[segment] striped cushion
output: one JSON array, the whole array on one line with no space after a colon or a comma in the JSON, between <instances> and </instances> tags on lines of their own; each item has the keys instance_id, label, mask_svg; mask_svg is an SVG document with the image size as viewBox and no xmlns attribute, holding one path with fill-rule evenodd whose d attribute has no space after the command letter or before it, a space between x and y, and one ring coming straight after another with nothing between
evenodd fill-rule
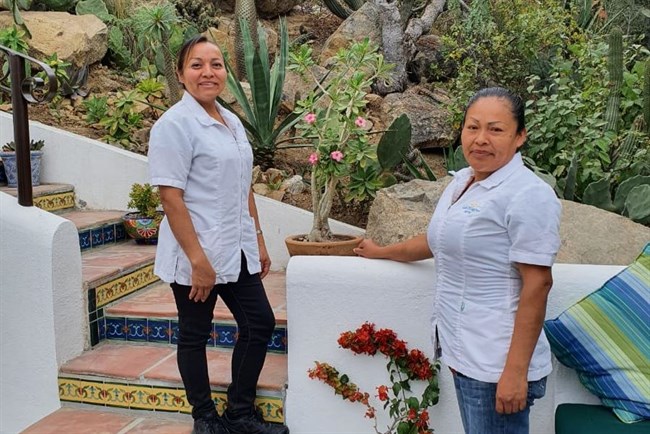
<instances>
[{"instance_id":1,"label":"striped cushion","mask_svg":"<svg viewBox=\"0 0 650 434\"><path fill-rule=\"evenodd\" d=\"M598 396L604 405L611 408L622 421L628 423L650 418L650 243L634 263L610 279L600 288L569 308L556 319L546 321L544 328L553 352L560 362L577 371L581 383L591 392Z\"/></svg>"}]
</instances>

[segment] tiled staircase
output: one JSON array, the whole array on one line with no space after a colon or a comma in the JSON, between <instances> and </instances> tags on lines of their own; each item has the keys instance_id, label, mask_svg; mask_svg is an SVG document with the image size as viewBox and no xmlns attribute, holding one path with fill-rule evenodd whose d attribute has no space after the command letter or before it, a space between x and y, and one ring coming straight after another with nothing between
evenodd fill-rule
<instances>
[{"instance_id":1,"label":"tiled staircase","mask_svg":"<svg viewBox=\"0 0 650 434\"><path fill-rule=\"evenodd\" d=\"M121 219L123 211L92 211L74 209L74 190L72 186L51 184L34 187L34 205L68 218L77 226L82 257L83 291L87 294L88 320L88 351L61 366L59 374L59 396L65 407L28 428L25 432L38 434L55 433L190 433L191 427L190 410L176 364L177 316L174 300L168 285L159 281L153 273L155 246L139 245L126 238ZM284 273L272 273L263 280L276 318L276 329L269 344L269 353L259 381L256 404L269 422L283 422L283 403L287 378L286 311L285 282ZM225 390L230 381L230 355L237 337L236 322L220 300L215 309L213 332L208 344L208 358L214 399L220 412L227 400ZM0 191L15 195L15 190L2 187Z\"/></svg>"}]
</instances>

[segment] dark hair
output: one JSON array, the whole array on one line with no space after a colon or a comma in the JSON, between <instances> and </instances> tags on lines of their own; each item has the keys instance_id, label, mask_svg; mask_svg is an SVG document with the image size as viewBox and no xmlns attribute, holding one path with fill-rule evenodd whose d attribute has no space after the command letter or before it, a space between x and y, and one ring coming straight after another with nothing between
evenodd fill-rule
<instances>
[{"instance_id":1,"label":"dark hair","mask_svg":"<svg viewBox=\"0 0 650 434\"><path fill-rule=\"evenodd\" d=\"M177 70L179 73L184 69L185 63L190 52L193 47L200 43L209 42L207 37L203 35L199 34L185 41L180 50L178 54L177 63Z\"/></svg>"},{"instance_id":2,"label":"dark hair","mask_svg":"<svg viewBox=\"0 0 650 434\"><path fill-rule=\"evenodd\" d=\"M492 97L506 99L510 104L512 114L517 124L517 133L522 132L525 128L525 110L524 103L521 97L506 89L501 87L490 87L481 89L472 96L467 104L463 115L463 119L461 125L461 129L464 125L467 112L471 106L481 98Z\"/></svg>"}]
</instances>

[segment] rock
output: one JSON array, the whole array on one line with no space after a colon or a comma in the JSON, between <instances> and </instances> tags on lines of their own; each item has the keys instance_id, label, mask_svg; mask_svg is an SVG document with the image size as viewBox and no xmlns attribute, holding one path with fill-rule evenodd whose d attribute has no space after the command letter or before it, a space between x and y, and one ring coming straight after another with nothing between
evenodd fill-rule
<instances>
[{"instance_id":1,"label":"rock","mask_svg":"<svg viewBox=\"0 0 650 434\"><path fill-rule=\"evenodd\" d=\"M631 263L650 240L650 228L636 223L622 216L587 205L562 200L563 209L560 228L561 246L556 262L561 263L616 265L627 265ZM367 236L382 245L402 241L425 232L440 195L452 178L446 177L436 182L416 180L403 184L398 184L379 191L371 207L368 219Z\"/></svg>"},{"instance_id":2,"label":"rock","mask_svg":"<svg viewBox=\"0 0 650 434\"><path fill-rule=\"evenodd\" d=\"M260 183L262 178L262 174L261 167L257 165L253 167L252 174L252 178L251 183L254 184Z\"/></svg>"},{"instance_id":3,"label":"rock","mask_svg":"<svg viewBox=\"0 0 650 434\"><path fill-rule=\"evenodd\" d=\"M381 47L382 41L381 29L377 7L371 2L366 2L363 6L348 17L330 37L326 41L322 50L319 63L323 65L342 48L347 47L353 43L369 37L370 42Z\"/></svg>"},{"instance_id":4,"label":"rock","mask_svg":"<svg viewBox=\"0 0 650 434\"><path fill-rule=\"evenodd\" d=\"M264 177L267 183L277 184L281 182L284 177L284 173L280 170L276 168L268 168L264 173Z\"/></svg>"},{"instance_id":5,"label":"rock","mask_svg":"<svg viewBox=\"0 0 650 434\"><path fill-rule=\"evenodd\" d=\"M253 184L252 188L254 192L255 193L263 196L267 196L271 190L269 186L266 184L260 183L256 183L258 184Z\"/></svg>"},{"instance_id":6,"label":"rock","mask_svg":"<svg viewBox=\"0 0 650 434\"><path fill-rule=\"evenodd\" d=\"M32 39L28 40L30 56L42 61L47 57L57 52L58 58L72 63L78 67L99 62L107 52L108 31L106 25L98 18L92 14L82 15L72 15L66 12L22 12L21 14L32 35ZM0 12L0 29L13 25L13 20L9 12Z\"/></svg>"},{"instance_id":7,"label":"rock","mask_svg":"<svg viewBox=\"0 0 650 434\"><path fill-rule=\"evenodd\" d=\"M381 245L385 245L406 240L418 234L426 232L429 221L441 194L452 178L446 177L437 182L432 182L421 180L414 180L407 183L397 184L379 191L370 209L366 231L366 236Z\"/></svg>"},{"instance_id":8,"label":"rock","mask_svg":"<svg viewBox=\"0 0 650 434\"><path fill-rule=\"evenodd\" d=\"M441 50L442 44L441 38L436 35L428 34L419 38L416 43L416 53L407 68L414 76L414 81L431 83L439 81L445 81L456 75L456 67L454 62L447 58Z\"/></svg>"},{"instance_id":9,"label":"rock","mask_svg":"<svg viewBox=\"0 0 650 434\"><path fill-rule=\"evenodd\" d=\"M221 50L224 54L227 53L234 55L234 38L230 36L228 29L230 29L230 24L221 23L220 28L209 27L203 34L209 41L214 43L219 46Z\"/></svg>"},{"instance_id":10,"label":"rock","mask_svg":"<svg viewBox=\"0 0 650 434\"><path fill-rule=\"evenodd\" d=\"M291 70L287 70L286 73L281 104L281 109L286 112L291 113L295 108L296 102L303 98L314 88L315 84L307 77L303 77ZM324 68L315 64L311 69L311 70L314 75L320 79L326 75L328 71Z\"/></svg>"},{"instance_id":11,"label":"rock","mask_svg":"<svg viewBox=\"0 0 650 434\"><path fill-rule=\"evenodd\" d=\"M290 194L299 194L304 191L306 187L304 182L302 176L298 175L294 175L294 176L286 180L282 184L281 189L285 191Z\"/></svg>"},{"instance_id":12,"label":"rock","mask_svg":"<svg viewBox=\"0 0 650 434\"><path fill-rule=\"evenodd\" d=\"M446 147L453 142L455 135L452 130L451 115L447 109L446 95L440 92L436 93L428 91L423 95L419 94L417 89L401 93L388 94L383 100L381 111L383 124L389 125L400 115L405 114L409 117L412 127L411 146L418 148Z\"/></svg>"}]
</instances>

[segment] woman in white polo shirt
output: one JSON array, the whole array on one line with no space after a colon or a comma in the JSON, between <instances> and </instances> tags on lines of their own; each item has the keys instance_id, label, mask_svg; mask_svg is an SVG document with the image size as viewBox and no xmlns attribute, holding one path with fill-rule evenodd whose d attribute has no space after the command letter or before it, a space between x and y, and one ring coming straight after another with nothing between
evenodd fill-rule
<instances>
[{"instance_id":1,"label":"woman in white polo shirt","mask_svg":"<svg viewBox=\"0 0 650 434\"><path fill-rule=\"evenodd\" d=\"M529 432L529 409L535 399L544 396L546 377L552 370L549 344L541 331L545 314L548 293L552 284L551 268L560 245L559 230L561 206L553 190L524 165L518 150L525 143L524 102L504 88L487 88L476 93L468 103L461 129L462 150L470 167L457 172L438 202L426 233L400 243L382 247L369 240L363 240L355 252L362 257L414 261L435 257L436 275L433 327L434 341L441 352L441 359L451 370L454 378L463 426L467 434L524 434Z\"/></svg>"},{"instance_id":2,"label":"woman in white polo shirt","mask_svg":"<svg viewBox=\"0 0 650 434\"><path fill-rule=\"evenodd\" d=\"M261 280L268 272L271 264L260 228L254 198L250 188L253 156L244 128L236 116L216 103L215 99L226 86L227 75L221 50L201 35L186 42L179 53L177 73L185 91L182 100L165 112L152 128L148 155L152 183L159 186L165 217L161 225L154 272L164 281L171 284L178 310L179 326L177 361L192 411L195 434L284 434L289 432L285 425L267 424L255 410L256 385L266 356L267 346L275 325L275 319ZM238 338L232 354L232 382L228 389L227 412L220 418L211 396L205 345L212 334L212 319L217 296L221 297L234 316L238 326Z\"/></svg>"}]
</instances>

